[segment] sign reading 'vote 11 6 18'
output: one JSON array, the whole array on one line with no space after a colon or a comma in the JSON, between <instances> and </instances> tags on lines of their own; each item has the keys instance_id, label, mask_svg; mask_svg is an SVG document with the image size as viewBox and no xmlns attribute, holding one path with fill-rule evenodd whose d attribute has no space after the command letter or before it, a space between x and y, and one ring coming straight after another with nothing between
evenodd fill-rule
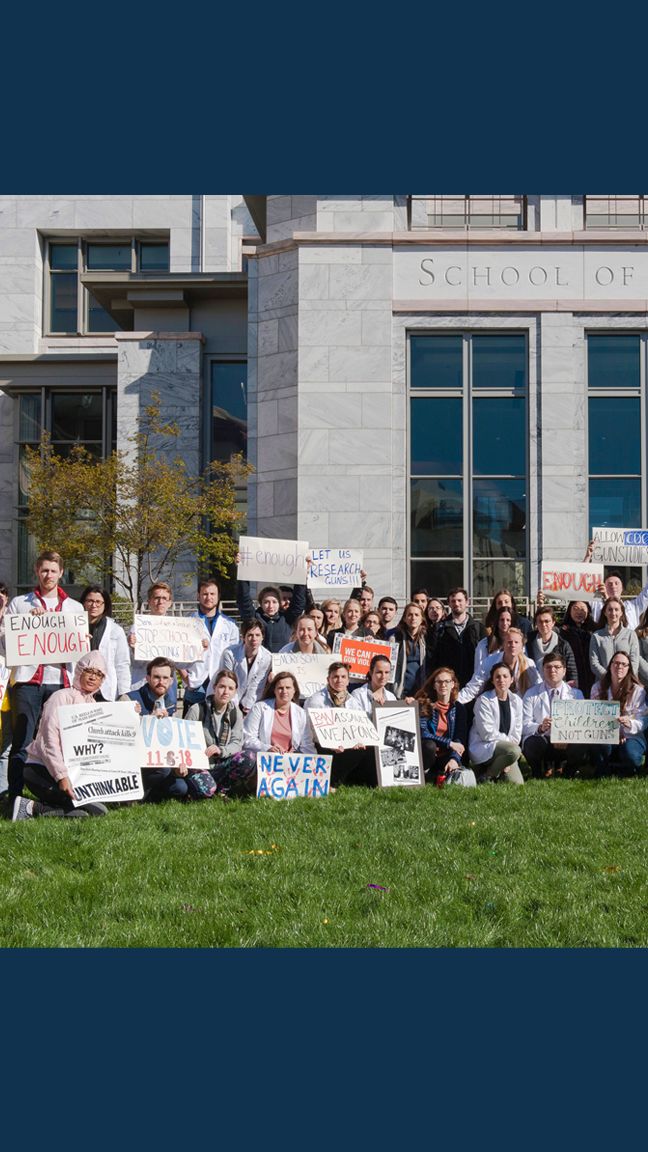
<instances>
[{"instance_id":1,"label":"sign reading 'vote 11 6 18'","mask_svg":"<svg viewBox=\"0 0 648 1152\"><path fill-rule=\"evenodd\" d=\"M41 614L5 615L6 664L10 667L48 663L66 663L75 662L90 651L90 642L87 613L46 612Z\"/></svg>"}]
</instances>

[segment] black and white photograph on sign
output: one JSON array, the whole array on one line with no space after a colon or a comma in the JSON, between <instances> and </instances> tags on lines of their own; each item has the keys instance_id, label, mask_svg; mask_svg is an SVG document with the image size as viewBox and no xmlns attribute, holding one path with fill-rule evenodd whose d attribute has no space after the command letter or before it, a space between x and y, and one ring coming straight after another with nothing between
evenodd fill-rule
<instances>
[{"instance_id":1,"label":"black and white photograph on sign","mask_svg":"<svg viewBox=\"0 0 648 1152\"><path fill-rule=\"evenodd\" d=\"M424 776L418 712L418 704L408 705L396 701L374 706L374 723L378 732L380 742L376 750L376 773L379 787L406 786L424 786Z\"/></svg>"}]
</instances>

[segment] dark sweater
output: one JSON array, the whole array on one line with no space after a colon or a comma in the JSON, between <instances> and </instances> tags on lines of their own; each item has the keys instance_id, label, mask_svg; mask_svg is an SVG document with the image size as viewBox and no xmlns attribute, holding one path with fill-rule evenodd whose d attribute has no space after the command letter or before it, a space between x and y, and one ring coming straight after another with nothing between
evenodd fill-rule
<instances>
[{"instance_id":1,"label":"dark sweater","mask_svg":"<svg viewBox=\"0 0 648 1152\"><path fill-rule=\"evenodd\" d=\"M242 622L255 618L262 622L266 630L266 635L263 646L272 653L276 653L291 641L293 624L304 613L306 600L306 585L295 585L291 605L286 611L280 611L274 616L270 617L263 613L260 608L255 609L250 592L250 581L237 581L237 606Z\"/></svg>"}]
</instances>

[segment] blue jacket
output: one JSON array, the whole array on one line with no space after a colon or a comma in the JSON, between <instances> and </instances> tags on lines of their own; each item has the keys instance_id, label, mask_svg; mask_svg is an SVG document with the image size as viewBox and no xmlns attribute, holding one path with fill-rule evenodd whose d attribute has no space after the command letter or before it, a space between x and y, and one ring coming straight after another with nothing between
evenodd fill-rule
<instances>
[{"instance_id":1,"label":"blue jacket","mask_svg":"<svg viewBox=\"0 0 648 1152\"><path fill-rule=\"evenodd\" d=\"M419 716L421 738L425 740L432 740L441 747L448 748L451 742L457 742L467 746L467 719L465 706L456 701L449 709L447 715L448 730L446 735L437 735L438 712L434 707L430 716Z\"/></svg>"}]
</instances>

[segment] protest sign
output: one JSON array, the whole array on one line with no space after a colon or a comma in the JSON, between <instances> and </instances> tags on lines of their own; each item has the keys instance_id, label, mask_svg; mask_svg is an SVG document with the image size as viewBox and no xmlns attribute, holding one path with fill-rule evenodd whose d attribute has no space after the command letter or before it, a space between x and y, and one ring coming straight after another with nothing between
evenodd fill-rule
<instances>
[{"instance_id":1,"label":"protest sign","mask_svg":"<svg viewBox=\"0 0 648 1152\"><path fill-rule=\"evenodd\" d=\"M142 715L141 720L141 733L143 745L143 758L141 762L144 768L171 767L185 767L190 771L209 769L209 762L205 752L206 746L203 728L200 722L168 717L158 718L154 715Z\"/></svg>"},{"instance_id":2,"label":"protest sign","mask_svg":"<svg viewBox=\"0 0 648 1152\"><path fill-rule=\"evenodd\" d=\"M551 717L550 739L552 743L595 744L618 744L620 731L618 720L620 712L619 701L595 700L556 700L552 702Z\"/></svg>"},{"instance_id":3,"label":"protest sign","mask_svg":"<svg viewBox=\"0 0 648 1152\"><path fill-rule=\"evenodd\" d=\"M141 763L140 721L131 704L124 702L105 702L86 705L81 704L63 705L58 712L63 756L74 792L74 805L95 801L107 803L141 799L143 795Z\"/></svg>"},{"instance_id":4,"label":"protest sign","mask_svg":"<svg viewBox=\"0 0 648 1152\"><path fill-rule=\"evenodd\" d=\"M387 702L381 705L374 704L373 717L380 742L375 751L378 787L403 786L421 786L425 784L418 710L418 704L407 705L400 702Z\"/></svg>"},{"instance_id":5,"label":"protest sign","mask_svg":"<svg viewBox=\"0 0 648 1152\"><path fill-rule=\"evenodd\" d=\"M199 618L144 615L134 615L135 659L145 663L158 656L163 656L178 664L188 664L200 661L205 657L206 650L203 646L203 640L209 640L205 628Z\"/></svg>"},{"instance_id":6,"label":"protest sign","mask_svg":"<svg viewBox=\"0 0 648 1152\"><path fill-rule=\"evenodd\" d=\"M380 742L375 726L361 709L329 708L309 708L308 713L314 732L316 740L320 746L328 748L352 748L359 744L367 746L376 746Z\"/></svg>"},{"instance_id":7,"label":"protest sign","mask_svg":"<svg viewBox=\"0 0 648 1152\"><path fill-rule=\"evenodd\" d=\"M272 671L273 677L280 671L288 671L293 673L297 679L301 697L305 698L322 689L326 683L328 669L334 658L331 654L304 654L287 652L272 654Z\"/></svg>"},{"instance_id":8,"label":"protest sign","mask_svg":"<svg viewBox=\"0 0 648 1152\"><path fill-rule=\"evenodd\" d=\"M309 588L321 589L331 588L340 591L351 590L361 587L362 582L361 573L363 566L363 553L357 550L324 548L311 550L311 563L308 574L307 584Z\"/></svg>"},{"instance_id":9,"label":"protest sign","mask_svg":"<svg viewBox=\"0 0 648 1152\"><path fill-rule=\"evenodd\" d=\"M47 663L66 663L75 662L90 651L90 642L87 612L46 612L41 614L5 615L6 662L9 667Z\"/></svg>"},{"instance_id":10,"label":"protest sign","mask_svg":"<svg viewBox=\"0 0 648 1152\"><path fill-rule=\"evenodd\" d=\"M306 558L309 551L308 543L303 541L266 539L241 536L239 540L239 562L237 568L237 576L238 580L257 581L269 584L307 584L307 569Z\"/></svg>"},{"instance_id":11,"label":"protest sign","mask_svg":"<svg viewBox=\"0 0 648 1152\"><path fill-rule=\"evenodd\" d=\"M638 529L599 527L594 527L593 532L594 547L593 552L593 560L602 564L644 565L648 563L648 529Z\"/></svg>"},{"instance_id":12,"label":"protest sign","mask_svg":"<svg viewBox=\"0 0 648 1152\"><path fill-rule=\"evenodd\" d=\"M567 561L543 561L541 571L540 590L546 595L563 600L579 600L588 601L594 598L597 587L604 581L604 572L602 563L578 563Z\"/></svg>"},{"instance_id":13,"label":"protest sign","mask_svg":"<svg viewBox=\"0 0 648 1152\"><path fill-rule=\"evenodd\" d=\"M281 754L266 752L257 752L257 797L270 797L276 799L292 798L297 796L314 798L329 795L332 757L323 755Z\"/></svg>"},{"instance_id":14,"label":"protest sign","mask_svg":"<svg viewBox=\"0 0 648 1152\"><path fill-rule=\"evenodd\" d=\"M397 655L397 645L389 642L360 637L354 638L337 635L334 639L333 653L338 656L339 660L348 666L350 679L365 679L368 673L371 660L374 656L379 655L390 660L392 677L394 673Z\"/></svg>"}]
</instances>

